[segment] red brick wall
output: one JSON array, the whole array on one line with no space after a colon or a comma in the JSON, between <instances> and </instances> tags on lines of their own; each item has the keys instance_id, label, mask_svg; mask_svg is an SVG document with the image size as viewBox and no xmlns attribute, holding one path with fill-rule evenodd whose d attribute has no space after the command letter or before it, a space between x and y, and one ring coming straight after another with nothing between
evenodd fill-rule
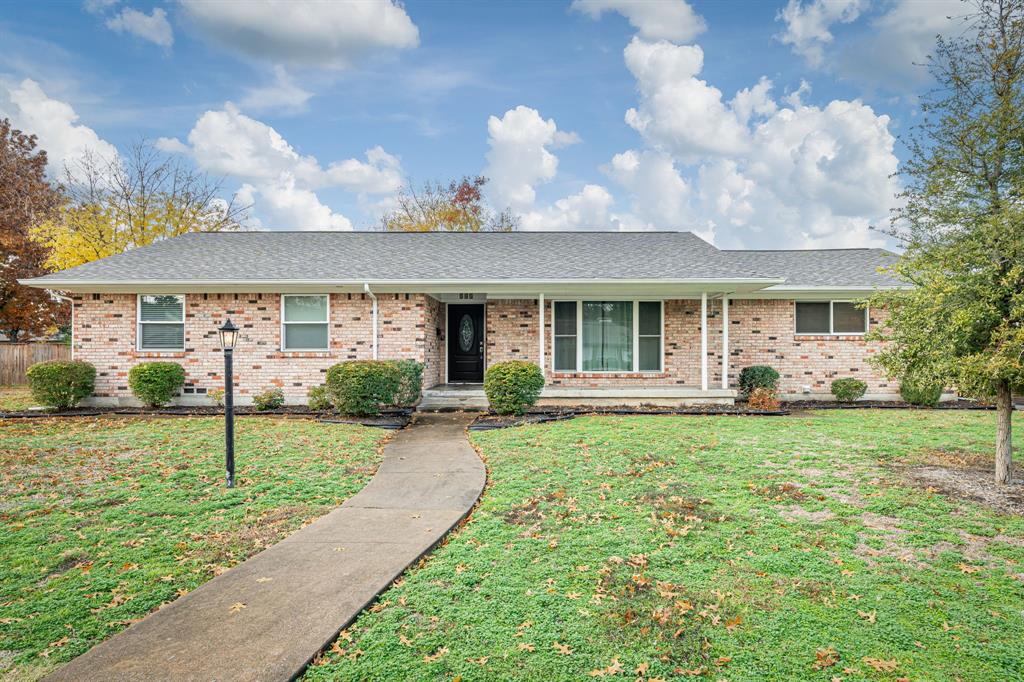
<instances>
[{"instance_id":1,"label":"red brick wall","mask_svg":"<svg viewBox=\"0 0 1024 682\"><path fill-rule=\"evenodd\" d=\"M812 393L830 394L830 383L835 378L851 376L867 381L869 393L897 393L899 384L890 382L866 361L878 351L878 345L866 342L861 336L799 336L795 334L795 303L790 300L730 300L729 313L730 322L729 347L730 386L736 389L738 373L745 365L768 364L780 371L780 392L793 394L802 393L804 385L810 385ZM664 301L664 373L557 373L552 370L552 304L547 302L545 314L547 380L553 385L591 388L637 386L635 385L700 387L700 300L680 299ZM538 361L538 308L536 300L492 300L487 303L488 364L509 359ZM708 300L708 388L721 388L722 353L721 301ZM872 328L882 321L879 313L873 310L869 319Z\"/></svg>"},{"instance_id":2,"label":"red brick wall","mask_svg":"<svg viewBox=\"0 0 1024 682\"><path fill-rule=\"evenodd\" d=\"M97 369L97 398L129 398L127 378L131 366L146 360L167 360L180 363L186 368L186 396L223 386L223 359L216 330L228 316L242 331L235 353L236 390L242 401L270 387L281 387L290 403L305 401L309 387L323 383L327 367L343 360L368 359L372 357L371 301L362 294L330 294L329 350L324 352L281 352L279 294L190 294L186 295L185 352L136 352L136 296L132 294L75 295L74 358L93 363ZM379 358L410 358L426 362L425 377L437 377L439 356L427 353L430 337L436 345L436 331L428 320L439 304L423 294L382 294L378 296Z\"/></svg>"},{"instance_id":3,"label":"red brick wall","mask_svg":"<svg viewBox=\"0 0 1024 682\"><path fill-rule=\"evenodd\" d=\"M186 296L185 353L144 353L136 351L136 297L132 294L85 294L75 296L74 347L75 358L97 365L97 397L130 397L126 377L131 366L147 359L166 359L181 363L187 371L187 392L194 394L222 386L223 357L218 347L217 329L228 315L243 331L235 357L237 389L242 401L269 387L281 387L290 402L302 402L310 386L322 384L327 367L339 361L371 358L371 301L362 294L332 294L330 302L330 351L318 353L280 352L280 296L276 294L190 294ZM732 387L742 366L767 363L780 371L782 393L800 393L806 384L815 393L829 394L831 380L852 375L867 381L870 393L895 393L897 389L866 362L879 348L859 337L796 336L793 300L734 300L730 302L730 375ZM546 365L549 384L575 387L654 386L700 386L700 300L669 300L665 302L664 373L582 374L554 373L551 369L551 304L546 305ZM379 301L379 358L414 358L424 362L424 387L444 382L445 374L445 305L424 294L380 294ZM519 359L537 362L539 309L535 300L494 300L486 303L486 358L488 366L501 360ZM720 302L709 301L708 363L710 388L720 387L721 347ZM872 327L880 322L879 314L871 312Z\"/></svg>"}]
</instances>

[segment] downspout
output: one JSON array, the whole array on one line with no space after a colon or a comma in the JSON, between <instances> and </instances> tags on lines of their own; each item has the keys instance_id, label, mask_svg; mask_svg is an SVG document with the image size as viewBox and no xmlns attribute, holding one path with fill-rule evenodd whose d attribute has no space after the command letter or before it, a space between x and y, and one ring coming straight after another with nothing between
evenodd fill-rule
<instances>
[{"instance_id":1,"label":"downspout","mask_svg":"<svg viewBox=\"0 0 1024 682\"><path fill-rule=\"evenodd\" d=\"M364 292L369 295L372 301L372 360L378 360L378 307L377 298L371 290L369 283L364 283Z\"/></svg>"},{"instance_id":2,"label":"downspout","mask_svg":"<svg viewBox=\"0 0 1024 682\"><path fill-rule=\"evenodd\" d=\"M74 302L71 298L56 293L50 290L51 295L59 300L66 301L70 304L71 308L70 339L70 350L71 360L74 361L75 357L74 334L75 325L74 322Z\"/></svg>"}]
</instances>

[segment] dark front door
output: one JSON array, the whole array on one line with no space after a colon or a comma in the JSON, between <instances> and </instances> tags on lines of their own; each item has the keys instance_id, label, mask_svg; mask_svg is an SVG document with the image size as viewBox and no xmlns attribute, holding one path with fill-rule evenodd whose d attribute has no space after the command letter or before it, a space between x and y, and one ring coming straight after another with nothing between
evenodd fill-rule
<instances>
[{"instance_id":1,"label":"dark front door","mask_svg":"<svg viewBox=\"0 0 1024 682\"><path fill-rule=\"evenodd\" d=\"M453 382L482 382L484 367L484 331L483 327L484 307L481 303L474 305L449 305L447 338L448 354L448 379Z\"/></svg>"}]
</instances>

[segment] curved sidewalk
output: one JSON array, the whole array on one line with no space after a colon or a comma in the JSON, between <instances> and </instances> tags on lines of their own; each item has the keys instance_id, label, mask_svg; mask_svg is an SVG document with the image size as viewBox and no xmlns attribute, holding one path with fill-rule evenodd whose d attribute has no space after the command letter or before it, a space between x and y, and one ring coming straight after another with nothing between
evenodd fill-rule
<instances>
[{"instance_id":1,"label":"curved sidewalk","mask_svg":"<svg viewBox=\"0 0 1024 682\"><path fill-rule=\"evenodd\" d=\"M383 461L376 475L364 489L330 513L83 654L46 678L53 681L172 680L178 681L291 680L394 579L441 540L468 513L484 489L485 467L466 439L465 428L472 417L460 414L419 414L413 424L400 432L385 448Z\"/></svg>"}]
</instances>

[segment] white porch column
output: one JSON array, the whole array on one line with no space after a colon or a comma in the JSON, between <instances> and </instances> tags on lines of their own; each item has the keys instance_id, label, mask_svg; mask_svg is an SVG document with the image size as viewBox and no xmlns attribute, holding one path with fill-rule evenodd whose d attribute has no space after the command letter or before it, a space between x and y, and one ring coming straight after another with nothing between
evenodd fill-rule
<instances>
[{"instance_id":1,"label":"white porch column","mask_svg":"<svg viewBox=\"0 0 1024 682\"><path fill-rule=\"evenodd\" d=\"M701 391L708 391L708 372L707 351L708 343L707 320L707 292L702 292L701 299Z\"/></svg>"},{"instance_id":2,"label":"white porch column","mask_svg":"<svg viewBox=\"0 0 1024 682\"><path fill-rule=\"evenodd\" d=\"M728 315L729 305L728 295L723 293L722 298L722 366L721 370L722 376L722 389L726 391L729 387L729 319Z\"/></svg>"},{"instance_id":3,"label":"white porch column","mask_svg":"<svg viewBox=\"0 0 1024 682\"><path fill-rule=\"evenodd\" d=\"M545 373L545 350L546 346L545 339L545 297L543 293L540 293L538 298L539 304L539 366L543 376Z\"/></svg>"}]
</instances>

